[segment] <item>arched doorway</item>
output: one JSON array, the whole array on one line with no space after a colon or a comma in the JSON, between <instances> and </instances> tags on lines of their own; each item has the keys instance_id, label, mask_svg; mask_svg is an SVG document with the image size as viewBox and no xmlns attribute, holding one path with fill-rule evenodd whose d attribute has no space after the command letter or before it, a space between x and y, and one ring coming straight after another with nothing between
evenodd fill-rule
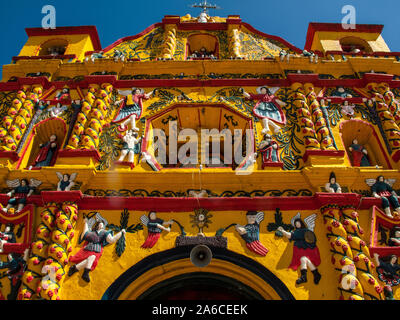
<instances>
[{"instance_id":1,"label":"arched doorway","mask_svg":"<svg viewBox=\"0 0 400 320\"><path fill-rule=\"evenodd\" d=\"M259 293L235 279L212 273L189 273L166 280L152 287L139 297L138 300L196 300L200 301L209 300L262 300L263 298Z\"/></svg>"},{"instance_id":2,"label":"arched doorway","mask_svg":"<svg viewBox=\"0 0 400 320\"><path fill-rule=\"evenodd\" d=\"M147 257L130 268L124 273L107 289L102 298L104 300L161 300L165 299L176 300L183 299L185 294L188 300L207 300L205 293L207 289L208 296L214 300L294 300L293 296L284 283L269 270L256 261L248 257L226 249L211 247L213 258L209 266L202 268L195 267L190 261L190 253L194 246L184 246L161 252ZM210 292L214 292L212 298Z\"/></svg>"}]
</instances>

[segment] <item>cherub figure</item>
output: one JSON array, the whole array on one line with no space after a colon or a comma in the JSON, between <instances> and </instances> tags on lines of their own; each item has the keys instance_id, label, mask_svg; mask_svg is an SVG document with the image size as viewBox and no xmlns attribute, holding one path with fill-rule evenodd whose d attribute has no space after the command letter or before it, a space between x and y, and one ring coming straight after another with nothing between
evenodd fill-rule
<instances>
[{"instance_id":1,"label":"cherub figure","mask_svg":"<svg viewBox=\"0 0 400 320\"><path fill-rule=\"evenodd\" d=\"M172 226L174 222L172 220L165 222L164 220L157 218L157 212L151 211L148 216L144 215L140 218L143 225L145 225L148 229L148 236L145 243L140 247L146 249L150 249L154 247L158 241L161 235L162 231L170 232L172 228L167 226Z\"/></svg>"},{"instance_id":2,"label":"cherub figure","mask_svg":"<svg viewBox=\"0 0 400 320\"><path fill-rule=\"evenodd\" d=\"M346 100L342 106L341 111L342 114L351 118L353 118L355 114L355 110L353 109L357 106L353 105L355 104L349 105L349 102Z\"/></svg>"},{"instance_id":3,"label":"cherub figure","mask_svg":"<svg viewBox=\"0 0 400 320\"><path fill-rule=\"evenodd\" d=\"M57 191L71 191L71 189L75 184L75 180L77 176L77 173L72 173L71 175L67 174L63 174L59 172L56 172L57 178L58 176L59 181L57 185Z\"/></svg>"},{"instance_id":4,"label":"cherub figure","mask_svg":"<svg viewBox=\"0 0 400 320\"><path fill-rule=\"evenodd\" d=\"M31 196L35 189L40 186L42 182L38 180L32 178L29 183L27 179L23 179L20 181L19 179L11 180L7 180L6 183L9 188L13 188L13 190L7 194L10 198L6 208L3 208L3 211L6 213L15 206L17 206L17 210L16 213L19 213L23 209L27 202L27 198Z\"/></svg>"},{"instance_id":5,"label":"cherub figure","mask_svg":"<svg viewBox=\"0 0 400 320\"><path fill-rule=\"evenodd\" d=\"M78 253L71 257L69 261L76 264L71 267L67 276L71 276L75 273L83 269L82 279L87 282L91 281L89 273L97 267L99 260L102 256L104 247L110 244L116 243L126 231L125 229L122 230L114 236L112 231L109 231L105 229L108 224L107 220L102 217L98 212L90 218L86 217L83 231L80 238L80 242L85 241L83 246Z\"/></svg>"},{"instance_id":6,"label":"cherub figure","mask_svg":"<svg viewBox=\"0 0 400 320\"><path fill-rule=\"evenodd\" d=\"M120 50L116 49L114 52L113 57L115 62L117 62L119 60L123 62L125 61L125 56Z\"/></svg>"},{"instance_id":7,"label":"cherub figure","mask_svg":"<svg viewBox=\"0 0 400 320\"><path fill-rule=\"evenodd\" d=\"M286 123L286 118L280 106L285 106L286 103L276 98L269 89L265 86L264 86L257 89L258 94L254 94L248 93L242 88L241 90L245 98L249 100L254 100L258 101L253 110L253 114L257 117L262 120L263 127L262 134L265 134L269 132L271 125L277 133L281 128L276 124L281 124L281 125ZM276 92L279 88L275 88Z\"/></svg>"},{"instance_id":8,"label":"cherub figure","mask_svg":"<svg viewBox=\"0 0 400 320\"><path fill-rule=\"evenodd\" d=\"M136 151L138 151L136 146L141 142L142 138L142 137L138 139L138 133L133 130L128 130L126 134L123 138L124 143L122 148L121 155L118 161L123 162L127 155L128 157L128 162L133 164L134 160L134 155L139 152Z\"/></svg>"},{"instance_id":9,"label":"cherub figure","mask_svg":"<svg viewBox=\"0 0 400 320\"><path fill-rule=\"evenodd\" d=\"M124 131L127 129L127 125L131 123L131 128L137 131L139 130L136 126L136 120L139 119L142 113L143 109L142 101L150 99L155 92L153 91L147 94L142 90L137 88L133 88L129 91L123 91L119 90L119 94L125 97L117 102L116 101L116 105L122 105L116 117L113 122L116 123L120 123L120 131Z\"/></svg>"},{"instance_id":10,"label":"cherub figure","mask_svg":"<svg viewBox=\"0 0 400 320\"><path fill-rule=\"evenodd\" d=\"M395 216L398 217L400 214L400 206L397 193L392 189L392 185L395 183L396 179L385 179L383 175L379 175L376 179L366 179L366 183L370 186L373 197L378 198L376 199L381 199L382 207L385 213L389 218L393 218L390 207L392 204Z\"/></svg>"},{"instance_id":11,"label":"cherub figure","mask_svg":"<svg viewBox=\"0 0 400 320\"><path fill-rule=\"evenodd\" d=\"M104 57L104 51L101 51L97 53L96 52L91 54L91 56L86 58L85 61L89 61L89 59L94 63L96 59L103 59Z\"/></svg>"},{"instance_id":12,"label":"cherub figure","mask_svg":"<svg viewBox=\"0 0 400 320\"><path fill-rule=\"evenodd\" d=\"M340 186L337 182L336 180L336 176L334 172L331 172L329 180L329 182L325 184L325 190L330 193L342 193L342 190Z\"/></svg>"},{"instance_id":13,"label":"cherub figure","mask_svg":"<svg viewBox=\"0 0 400 320\"><path fill-rule=\"evenodd\" d=\"M299 213L291 219L291 224L296 229L292 232L286 232L282 226L277 229L279 231L287 238L291 241L294 241L292 261L289 268L296 270L300 267L301 275L296 282L297 285L307 282L307 271L309 268L312 272L314 277L314 283L318 284L321 278L321 276L317 268L321 262L319 250L316 244L316 238L314 233L315 223L317 216L316 214L311 215L304 219L304 223L301 218L301 214Z\"/></svg>"},{"instance_id":14,"label":"cherub figure","mask_svg":"<svg viewBox=\"0 0 400 320\"><path fill-rule=\"evenodd\" d=\"M235 227L237 231L242 238L246 243L247 248L258 255L262 256L266 256L269 251L260 241L259 236L260 227L260 223L264 220L264 213L262 212L248 211L246 214L247 221L247 225L243 226L238 224Z\"/></svg>"},{"instance_id":15,"label":"cherub figure","mask_svg":"<svg viewBox=\"0 0 400 320\"><path fill-rule=\"evenodd\" d=\"M50 112L51 117L56 118L58 118L63 112L67 110L68 107L64 105L63 107L61 104L62 103L57 103L57 105L53 107L49 110Z\"/></svg>"}]
</instances>

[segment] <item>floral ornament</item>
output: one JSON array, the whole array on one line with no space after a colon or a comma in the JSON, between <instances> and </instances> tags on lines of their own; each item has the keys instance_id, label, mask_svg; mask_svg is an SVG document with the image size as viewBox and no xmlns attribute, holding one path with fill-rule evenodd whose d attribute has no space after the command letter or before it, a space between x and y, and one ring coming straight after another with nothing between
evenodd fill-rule
<instances>
[{"instance_id":1,"label":"floral ornament","mask_svg":"<svg viewBox=\"0 0 400 320\"><path fill-rule=\"evenodd\" d=\"M212 221L209 219L213 217L212 215L208 213L208 210L204 209L195 209L195 215L190 215L191 219L192 227L196 227L200 230L199 231L198 235L204 237L203 228L208 228Z\"/></svg>"},{"instance_id":2,"label":"floral ornament","mask_svg":"<svg viewBox=\"0 0 400 320\"><path fill-rule=\"evenodd\" d=\"M135 233L141 230L143 230L143 226L140 223L135 225L135 224L128 226L129 218L130 214L128 210L124 208L124 210L121 214L120 222L120 226L117 226L113 224L108 225L109 229L115 232L119 232L122 230L126 230L126 233ZM123 234L116 244L116 252L119 258L120 257L121 257L125 250L126 246L126 238L125 234Z\"/></svg>"}]
</instances>

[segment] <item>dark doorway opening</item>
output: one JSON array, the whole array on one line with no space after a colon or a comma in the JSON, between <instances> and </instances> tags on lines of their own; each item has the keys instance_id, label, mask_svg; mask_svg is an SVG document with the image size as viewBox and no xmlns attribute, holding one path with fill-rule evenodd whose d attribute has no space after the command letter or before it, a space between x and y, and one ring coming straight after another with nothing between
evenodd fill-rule
<instances>
[{"instance_id":1,"label":"dark doorway opening","mask_svg":"<svg viewBox=\"0 0 400 320\"><path fill-rule=\"evenodd\" d=\"M176 300L195 300L199 301L210 300L265 300L261 295L251 288L236 280L222 275L210 273L189 273L172 278L159 283L155 286L151 288L141 295L137 300L165 300L169 301Z\"/></svg>"}]
</instances>

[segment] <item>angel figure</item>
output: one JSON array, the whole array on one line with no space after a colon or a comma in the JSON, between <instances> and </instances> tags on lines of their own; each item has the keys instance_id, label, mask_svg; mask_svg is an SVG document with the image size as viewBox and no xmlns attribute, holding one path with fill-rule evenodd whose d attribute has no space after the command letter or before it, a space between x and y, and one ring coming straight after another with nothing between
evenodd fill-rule
<instances>
[{"instance_id":1,"label":"angel figure","mask_svg":"<svg viewBox=\"0 0 400 320\"><path fill-rule=\"evenodd\" d=\"M128 157L128 161L129 163L133 163L135 154L139 153L139 151L137 148L138 145L142 139L143 138L138 139L138 135L136 131L135 133L134 130L128 130L126 134L123 138L124 144L123 142L123 147L121 153L121 155L118 161L119 162L123 162L127 155Z\"/></svg>"},{"instance_id":2,"label":"angel figure","mask_svg":"<svg viewBox=\"0 0 400 320\"><path fill-rule=\"evenodd\" d=\"M313 274L315 284L318 284L321 278L321 275L318 271L317 267L320 265L321 261L319 250L316 244L316 237L314 231L317 215L313 214L304 219L304 223L301 218L301 214L299 213L291 219L291 223L294 228L294 232L287 232L281 226L277 229L287 238L291 241L294 241L292 261L289 267L290 268L296 271L300 267L301 276L296 281L297 285L307 282L307 270L310 269Z\"/></svg>"},{"instance_id":3,"label":"angel figure","mask_svg":"<svg viewBox=\"0 0 400 320\"><path fill-rule=\"evenodd\" d=\"M68 107L64 105L63 107L60 103L57 103L57 105L49 109L51 117L56 118L58 118L63 112L67 110Z\"/></svg>"},{"instance_id":4,"label":"angel figure","mask_svg":"<svg viewBox=\"0 0 400 320\"><path fill-rule=\"evenodd\" d=\"M341 111L342 114L351 118L353 118L355 114L354 108L357 107L354 104L350 105L349 106L349 102L346 100L342 106Z\"/></svg>"},{"instance_id":5,"label":"angel figure","mask_svg":"<svg viewBox=\"0 0 400 320\"><path fill-rule=\"evenodd\" d=\"M138 88L132 88L132 90L124 91L120 90L118 91L120 95L125 96L124 98L116 102L116 105L120 105L119 111L116 117L113 121L113 123L120 123L120 130L125 131L128 123L130 123L133 130L140 131L136 126L136 120L140 118L143 110L142 100L148 100L155 93L153 91L147 94L142 90Z\"/></svg>"},{"instance_id":6,"label":"angel figure","mask_svg":"<svg viewBox=\"0 0 400 320\"><path fill-rule=\"evenodd\" d=\"M336 178L336 176L334 172L331 172L329 180L329 182L325 184L325 190L330 193L342 193L342 191L341 186L337 183Z\"/></svg>"},{"instance_id":7,"label":"angel figure","mask_svg":"<svg viewBox=\"0 0 400 320\"><path fill-rule=\"evenodd\" d=\"M389 218L394 218L391 212L390 205L392 205L396 216L400 215L400 205L398 200L398 196L394 190L392 189L392 185L395 183L396 179L386 179L381 175L376 179L366 179L366 183L370 186L373 197L380 199L382 203L382 207L385 213Z\"/></svg>"},{"instance_id":8,"label":"angel figure","mask_svg":"<svg viewBox=\"0 0 400 320\"><path fill-rule=\"evenodd\" d=\"M23 209L27 202L27 198L32 195L35 189L43 183L38 180L32 178L29 183L27 179L18 180L20 179L11 180L7 180L6 183L9 188L13 188L13 190L7 194L10 198L8 202L7 207L2 209L6 214L12 207L17 206L17 210L16 213L19 213Z\"/></svg>"},{"instance_id":9,"label":"angel figure","mask_svg":"<svg viewBox=\"0 0 400 320\"><path fill-rule=\"evenodd\" d=\"M73 256L68 260L71 262L76 264L71 267L67 276L71 276L75 273L83 269L82 279L87 282L91 282L89 273L94 270L98 264L98 262L102 255L104 247L109 244L116 243L126 231L125 229L122 230L114 236L112 231L109 231L104 228L108 225L107 220L102 217L100 213L96 212L91 218L85 217L85 222L83 231L80 238L80 242L85 241L84 246Z\"/></svg>"},{"instance_id":10,"label":"angel figure","mask_svg":"<svg viewBox=\"0 0 400 320\"><path fill-rule=\"evenodd\" d=\"M274 132L278 132L281 128L277 124L284 125L286 122L286 118L280 106L285 106L286 103L276 98L273 94L268 87L264 86L257 89L258 94L254 94L248 93L242 88L242 92L245 98L249 100L254 100L258 101L253 110L253 114L258 118L262 120L263 127L262 134L265 134L269 132L271 125L274 129ZM272 91L276 92L280 88L276 88Z\"/></svg>"},{"instance_id":11,"label":"angel figure","mask_svg":"<svg viewBox=\"0 0 400 320\"><path fill-rule=\"evenodd\" d=\"M71 175L67 174L63 174L59 172L56 172L57 178L58 176L59 181L57 185L57 191L71 191L71 189L75 184L75 180L77 176L77 173L72 173Z\"/></svg>"},{"instance_id":12,"label":"angel figure","mask_svg":"<svg viewBox=\"0 0 400 320\"><path fill-rule=\"evenodd\" d=\"M262 212L248 211L246 214L247 221L247 225L243 226L237 224L235 227L237 231L242 238L246 243L247 248L251 251L261 256L266 256L269 251L260 241L259 238L260 224L264 219L264 213Z\"/></svg>"},{"instance_id":13,"label":"angel figure","mask_svg":"<svg viewBox=\"0 0 400 320\"><path fill-rule=\"evenodd\" d=\"M148 229L148 236L145 242L140 248L149 249L153 248L158 241L161 235L162 231L170 232L172 228L167 226L172 226L174 222L172 220L165 222L164 220L157 218L157 212L151 211L148 216L144 215L140 219L143 225L145 225Z\"/></svg>"}]
</instances>

